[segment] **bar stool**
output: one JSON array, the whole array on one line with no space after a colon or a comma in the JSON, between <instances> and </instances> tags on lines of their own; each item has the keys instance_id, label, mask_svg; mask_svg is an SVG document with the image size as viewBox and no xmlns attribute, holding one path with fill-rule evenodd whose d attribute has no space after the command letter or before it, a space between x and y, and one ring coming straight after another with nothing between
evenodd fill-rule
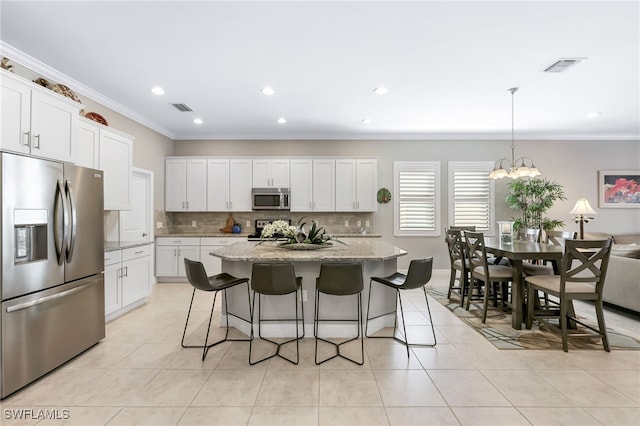
<instances>
[{"instance_id":1,"label":"bar stool","mask_svg":"<svg viewBox=\"0 0 640 426\"><path fill-rule=\"evenodd\" d=\"M362 298L361 293L364 287L362 273L362 265L359 263L322 263L320 269L320 275L316 279L316 293L314 323L315 351L315 364L318 365L337 357L341 357L358 365L364 365L364 348L362 326ZM357 297L357 319L323 319L319 318L320 301L320 294L339 296L350 296L352 295ZM357 322L358 329L356 337L350 339L340 343L339 344L319 337L319 321L346 322ZM361 342L361 362L345 356L340 351L340 346L355 340L360 338ZM336 349L336 354L322 361L318 361L318 340L334 345Z\"/></svg>"},{"instance_id":2,"label":"bar stool","mask_svg":"<svg viewBox=\"0 0 640 426\"><path fill-rule=\"evenodd\" d=\"M249 305L249 312L251 317L251 311L248 278L236 278L226 273L222 273L207 277L203 263L184 258L186 275L189 282L194 288L182 338L181 345L184 348L203 348L202 362L204 361L209 349L214 346L227 341L248 341L251 339L238 339L228 338L229 325L228 320L229 315L233 316L247 322L248 320L229 312L227 308L227 303L226 290L230 288L243 283L247 283L247 290ZM209 292L211 291L215 292L204 345L185 345L184 342L189 319L192 307L196 289ZM225 337L211 344L207 344L214 309L218 291L223 291L226 316L226 326Z\"/></svg>"},{"instance_id":3,"label":"bar stool","mask_svg":"<svg viewBox=\"0 0 640 426\"><path fill-rule=\"evenodd\" d=\"M296 277L292 263L253 263L252 268L251 287L253 294L251 322L252 321L249 357L249 364L254 365L258 363L277 356L296 365L299 363L299 339L304 338L304 305L300 301L301 307L302 315L301 319L298 314L298 300L302 301L302 277ZM261 301L263 296L279 296L293 294L295 309L295 318L272 318L266 319L262 318ZM290 321L295 319L296 329L296 337L287 341L279 343L261 336L261 323L272 321ZM258 337L263 340L276 345L276 352L272 355L263 358L256 361L252 361L252 349L254 336L253 325L253 318L255 311L256 294L258 294ZM280 353L281 346L296 341L296 360L291 360ZM299 334L299 320L302 320L302 335Z\"/></svg>"},{"instance_id":4,"label":"bar stool","mask_svg":"<svg viewBox=\"0 0 640 426\"><path fill-rule=\"evenodd\" d=\"M425 286L430 280L432 275L433 257L423 259L415 259L410 262L408 273L406 275L398 272L386 277L371 277L370 283L367 313L367 321L365 331L366 337L373 338L391 338L402 343L406 346L408 358L410 355L409 346L432 347L436 346L437 342L432 318ZM408 342L401 295L401 290L412 290L412 289L422 288L424 294L433 336L434 344L420 344ZM403 328L404 340L396 337L397 325L397 301L393 311L372 317L370 317L370 308L372 285L373 281L396 290L397 300L399 302ZM368 336L367 330L369 321L384 316L394 314L394 328L392 336Z\"/></svg>"}]
</instances>

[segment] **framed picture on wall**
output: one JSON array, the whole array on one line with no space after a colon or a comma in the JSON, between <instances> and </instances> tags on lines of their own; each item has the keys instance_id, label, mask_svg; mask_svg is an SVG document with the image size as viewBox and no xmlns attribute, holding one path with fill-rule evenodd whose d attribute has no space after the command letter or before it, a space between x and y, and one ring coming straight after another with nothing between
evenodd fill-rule
<instances>
[{"instance_id":1,"label":"framed picture on wall","mask_svg":"<svg viewBox=\"0 0 640 426\"><path fill-rule=\"evenodd\" d=\"M640 170L630 171L624 170L622 171L599 171L599 208L640 208Z\"/></svg>"}]
</instances>

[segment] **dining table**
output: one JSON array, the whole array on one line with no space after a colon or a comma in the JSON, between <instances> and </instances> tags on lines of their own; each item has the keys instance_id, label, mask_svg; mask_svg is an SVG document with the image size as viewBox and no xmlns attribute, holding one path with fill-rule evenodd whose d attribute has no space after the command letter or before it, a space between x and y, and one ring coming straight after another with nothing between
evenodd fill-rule
<instances>
[{"instance_id":1,"label":"dining table","mask_svg":"<svg viewBox=\"0 0 640 426\"><path fill-rule=\"evenodd\" d=\"M500 237L485 237L485 248L487 252L499 257L507 258L510 262L513 270L512 287L512 327L518 330L522 329L525 309L523 269L523 261L528 260L543 260L557 262L561 261L563 254L563 247L558 245L520 240L503 241Z\"/></svg>"}]
</instances>

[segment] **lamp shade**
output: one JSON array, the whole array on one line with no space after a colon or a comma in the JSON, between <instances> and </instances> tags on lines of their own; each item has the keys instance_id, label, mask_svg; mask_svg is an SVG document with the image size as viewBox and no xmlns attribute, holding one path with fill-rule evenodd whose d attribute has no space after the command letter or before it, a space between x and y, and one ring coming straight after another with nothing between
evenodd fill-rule
<instances>
[{"instance_id":1,"label":"lamp shade","mask_svg":"<svg viewBox=\"0 0 640 426\"><path fill-rule=\"evenodd\" d=\"M577 201L574 207L570 212L570 214L581 215L594 215L598 214L592 209L587 199L581 196Z\"/></svg>"}]
</instances>

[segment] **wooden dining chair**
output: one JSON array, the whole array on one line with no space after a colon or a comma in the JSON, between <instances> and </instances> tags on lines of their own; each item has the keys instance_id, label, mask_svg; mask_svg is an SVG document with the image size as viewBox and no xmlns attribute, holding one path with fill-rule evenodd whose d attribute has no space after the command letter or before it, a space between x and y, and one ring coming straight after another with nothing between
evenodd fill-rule
<instances>
[{"instance_id":1,"label":"wooden dining chair","mask_svg":"<svg viewBox=\"0 0 640 426\"><path fill-rule=\"evenodd\" d=\"M562 336L563 351L568 352L568 322L572 321L585 327L592 332L578 333L571 333L570 337L587 337L592 338L597 335L602 340L605 351L610 352L603 310L603 302L602 298L606 275L612 244L611 239L605 240L567 240L560 268L560 275L542 275L530 276L525 278L528 294L538 291L557 297L559 301L559 309L547 307L536 308L533 298L528 298L526 328L531 328L534 319L540 321L558 317ZM570 308L572 300L585 300L594 302L597 320L597 328L576 317Z\"/></svg>"},{"instance_id":2,"label":"wooden dining chair","mask_svg":"<svg viewBox=\"0 0 640 426\"><path fill-rule=\"evenodd\" d=\"M553 275L559 273L559 265L555 265L549 262L545 261L541 264L539 264L532 262L523 263L523 273L528 276L535 275ZM569 231L546 231L546 243L564 247L566 240L575 240L578 233Z\"/></svg>"},{"instance_id":3,"label":"wooden dining chair","mask_svg":"<svg viewBox=\"0 0 640 426\"><path fill-rule=\"evenodd\" d=\"M471 279L466 308L469 311L472 300L483 300L482 311L482 323L486 322L489 295L491 294L496 306L499 298L504 306L508 300L508 284L512 281L513 271L510 266L495 264L489 262L485 246L484 238L484 234L480 232L464 232L464 238L466 246L466 251L471 269Z\"/></svg>"},{"instance_id":4,"label":"wooden dining chair","mask_svg":"<svg viewBox=\"0 0 640 426\"><path fill-rule=\"evenodd\" d=\"M460 306L463 307L465 297L469 290L470 272L469 261L465 253L465 247L462 238L462 231L450 228L445 230L445 240L448 249L450 260L450 279L447 297L449 300L452 294L458 295L460 302Z\"/></svg>"}]
</instances>

